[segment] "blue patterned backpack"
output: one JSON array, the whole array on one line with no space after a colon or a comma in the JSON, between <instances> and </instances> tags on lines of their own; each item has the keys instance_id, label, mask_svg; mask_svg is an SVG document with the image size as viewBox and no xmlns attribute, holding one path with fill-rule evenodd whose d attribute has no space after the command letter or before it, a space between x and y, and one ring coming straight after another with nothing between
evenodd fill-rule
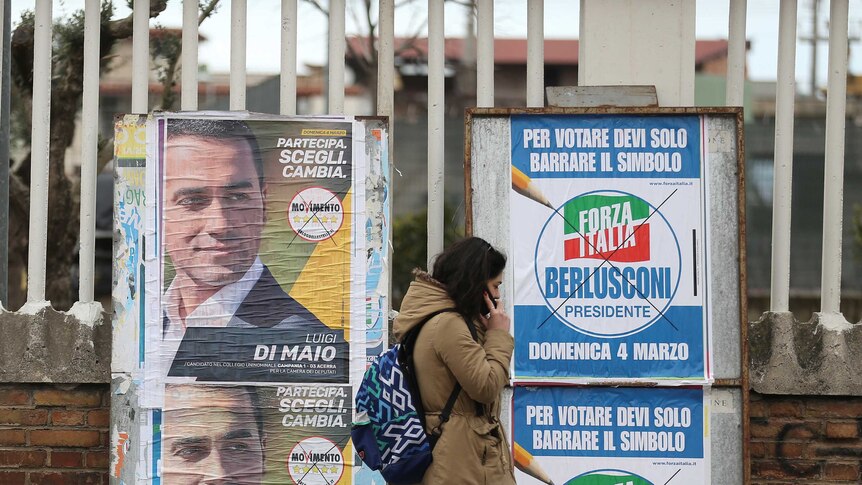
<instances>
[{"instance_id":1,"label":"blue patterned backpack","mask_svg":"<svg viewBox=\"0 0 862 485\"><path fill-rule=\"evenodd\" d=\"M351 433L353 443L362 461L373 470L379 470L387 483L394 485L419 483L432 461L432 451L461 391L461 385L457 383L440 415L440 424L430 434L425 431L425 416L413 362L413 349L420 330L429 320L440 313L458 311L454 309L445 309L434 312L404 335L401 342L379 356L366 371L356 396L356 418ZM468 323L473 339L477 340L476 329Z\"/></svg>"}]
</instances>

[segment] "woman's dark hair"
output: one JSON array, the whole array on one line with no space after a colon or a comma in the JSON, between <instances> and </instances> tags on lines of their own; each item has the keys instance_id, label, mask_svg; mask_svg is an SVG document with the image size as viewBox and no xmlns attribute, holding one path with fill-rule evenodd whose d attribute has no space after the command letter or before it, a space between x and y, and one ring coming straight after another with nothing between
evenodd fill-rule
<instances>
[{"instance_id":1,"label":"woman's dark hair","mask_svg":"<svg viewBox=\"0 0 862 485\"><path fill-rule=\"evenodd\" d=\"M454 302L459 312L466 317L473 319L487 312L487 307L483 297L487 281L499 275L506 266L506 256L497 250L489 243L479 237L470 237L454 243L436 257L433 267L432 277L446 286L447 292Z\"/></svg>"}]
</instances>

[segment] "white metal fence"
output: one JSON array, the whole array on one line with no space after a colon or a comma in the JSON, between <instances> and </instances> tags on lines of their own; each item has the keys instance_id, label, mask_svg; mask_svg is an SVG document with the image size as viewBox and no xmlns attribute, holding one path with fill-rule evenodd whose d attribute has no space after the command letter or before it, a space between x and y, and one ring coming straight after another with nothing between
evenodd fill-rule
<instances>
[{"instance_id":1,"label":"white metal fence","mask_svg":"<svg viewBox=\"0 0 862 485\"><path fill-rule=\"evenodd\" d=\"M838 313L841 285L844 142L849 0L831 0L830 13L828 99L827 103L821 311ZM793 152L797 0L781 0L777 78L772 253L771 308L775 312L789 310L791 173ZM35 0L35 28L30 211L27 303L23 310L32 312L48 305L45 296L48 206L49 115L51 99L52 0ZM86 0L85 43L86 48L82 127L83 132L80 235L80 289L78 305L94 305L94 221L99 79L98 61L100 0ZM444 40L444 0L428 0L428 243L428 254L435 254L443 248ZM394 0L379 0L377 115L392 116L394 112ZM494 0L477 0L477 105L485 108L494 106ZM281 114L296 113L297 64L297 0L281 0ZM345 27L345 0L330 0L328 100L330 113L344 113ZM527 106L540 107L544 104L543 25L544 0L528 0L524 14L528 27ZM746 0L730 0L728 69L726 98L728 105L742 105L746 46ZM140 114L147 110L149 54L149 0L134 0L132 111ZM198 81L197 76L198 0L183 0L183 12L181 109L197 110ZM245 110L246 76L246 0L231 0L230 109ZM9 24L5 23L3 39L7 39ZM10 2L2 2L6 16Z\"/></svg>"}]
</instances>

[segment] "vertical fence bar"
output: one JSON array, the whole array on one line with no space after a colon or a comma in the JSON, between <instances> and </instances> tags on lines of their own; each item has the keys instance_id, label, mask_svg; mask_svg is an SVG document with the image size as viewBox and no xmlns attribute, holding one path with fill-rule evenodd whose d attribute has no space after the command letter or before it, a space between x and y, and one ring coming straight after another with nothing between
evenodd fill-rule
<instances>
[{"instance_id":1,"label":"vertical fence bar","mask_svg":"<svg viewBox=\"0 0 862 485\"><path fill-rule=\"evenodd\" d=\"M281 51L280 92L280 115L295 115L297 111L297 30L298 26L297 15L297 0L282 0L281 7L282 20L281 25Z\"/></svg>"},{"instance_id":2,"label":"vertical fence bar","mask_svg":"<svg viewBox=\"0 0 862 485\"><path fill-rule=\"evenodd\" d=\"M728 57L728 65L726 85L726 106L742 106L744 101L744 82L746 47L746 18L747 0L730 0L729 10Z\"/></svg>"},{"instance_id":3,"label":"vertical fence bar","mask_svg":"<svg viewBox=\"0 0 862 485\"><path fill-rule=\"evenodd\" d=\"M379 23L378 72L377 99L377 115L390 117L390 124L389 128L391 133L393 126L391 119L394 113L394 0L380 0L379 7Z\"/></svg>"},{"instance_id":4,"label":"vertical fence bar","mask_svg":"<svg viewBox=\"0 0 862 485\"><path fill-rule=\"evenodd\" d=\"M345 0L330 0L329 29L328 86L329 114L344 114L344 108L345 38Z\"/></svg>"},{"instance_id":5,"label":"vertical fence bar","mask_svg":"<svg viewBox=\"0 0 862 485\"><path fill-rule=\"evenodd\" d=\"M817 92L817 76L819 39L819 20L820 0L811 0L812 4L811 33L812 42L811 40L812 53L810 79L810 92L811 96L816 96Z\"/></svg>"},{"instance_id":6,"label":"vertical fence bar","mask_svg":"<svg viewBox=\"0 0 862 485\"><path fill-rule=\"evenodd\" d=\"M246 0L231 0L231 38L230 61L231 70L230 75L230 99L229 104L230 110L245 110L246 106L246 58L247 4Z\"/></svg>"},{"instance_id":7,"label":"vertical fence bar","mask_svg":"<svg viewBox=\"0 0 862 485\"><path fill-rule=\"evenodd\" d=\"M838 313L840 309L842 246L844 163L845 147L845 133L848 33L848 0L831 0L830 6L827 102L824 195L823 238L821 296L821 312L826 313Z\"/></svg>"},{"instance_id":8,"label":"vertical fence bar","mask_svg":"<svg viewBox=\"0 0 862 485\"><path fill-rule=\"evenodd\" d=\"M534 0L527 3L527 16L528 20L527 39L527 107L544 107L544 0Z\"/></svg>"},{"instance_id":9,"label":"vertical fence bar","mask_svg":"<svg viewBox=\"0 0 862 485\"><path fill-rule=\"evenodd\" d=\"M444 53L444 0L428 0L428 7L428 138L428 185L427 189L428 207L427 234L427 253L428 267L430 270L432 257L443 251L444 215L444 122L445 84L444 69L445 58Z\"/></svg>"},{"instance_id":10,"label":"vertical fence bar","mask_svg":"<svg viewBox=\"0 0 862 485\"><path fill-rule=\"evenodd\" d=\"M0 0L0 162L0 216L0 307L8 307L8 216L9 194L9 157L11 90L10 61L11 21L11 0Z\"/></svg>"},{"instance_id":11,"label":"vertical fence bar","mask_svg":"<svg viewBox=\"0 0 862 485\"><path fill-rule=\"evenodd\" d=\"M774 153L774 168L771 285L770 310L776 312L785 312L789 310L790 254L790 238L793 150L793 139L795 92L795 71L797 8L797 0L780 1L779 22L779 43L777 77Z\"/></svg>"},{"instance_id":12,"label":"vertical fence bar","mask_svg":"<svg viewBox=\"0 0 862 485\"><path fill-rule=\"evenodd\" d=\"M459 61L462 72L458 75L458 93L470 104L475 104L478 83L477 68L477 64L476 13L475 3L471 1L467 3L468 9L466 30L461 57Z\"/></svg>"},{"instance_id":13,"label":"vertical fence bar","mask_svg":"<svg viewBox=\"0 0 862 485\"><path fill-rule=\"evenodd\" d=\"M82 128L80 224L80 240L79 263L80 271L79 294L79 303L90 303L94 301L96 181L99 103L100 18L100 0L86 0L84 26L84 60L82 109L81 120Z\"/></svg>"},{"instance_id":14,"label":"vertical fence bar","mask_svg":"<svg viewBox=\"0 0 862 485\"><path fill-rule=\"evenodd\" d=\"M477 107L494 107L494 10L493 0L476 0L477 12Z\"/></svg>"},{"instance_id":15,"label":"vertical fence bar","mask_svg":"<svg viewBox=\"0 0 862 485\"><path fill-rule=\"evenodd\" d=\"M132 69L132 113L141 114L148 112L149 64L149 18L150 0L135 0L133 8Z\"/></svg>"},{"instance_id":16,"label":"vertical fence bar","mask_svg":"<svg viewBox=\"0 0 862 485\"><path fill-rule=\"evenodd\" d=\"M35 12L32 117L31 146L31 164L30 205L27 303L38 304L45 301L46 256L47 242L48 192L50 135L50 105L52 41L52 0L37 0Z\"/></svg>"},{"instance_id":17,"label":"vertical fence bar","mask_svg":"<svg viewBox=\"0 0 862 485\"><path fill-rule=\"evenodd\" d=\"M181 107L182 111L192 111L198 109L198 21L198 0L183 0L182 46Z\"/></svg>"},{"instance_id":18,"label":"vertical fence bar","mask_svg":"<svg viewBox=\"0 0 862 485\"><path fill-rule=\"evenodd\" d=\"M394 60L394 0L380 0L378 18L378 63L377 116L386 116L390 119L388 125L389 131L388 144L389 154L389 171L383 175L391 182L394 164L394 75L395 71ZM386 315L390 314L392 307L391 298L386 298ZM392 247L392 231L388 230L388 238L382 243ZM388 294L392 295L392 278L389 277ZM388 268L391 274L391 262L385 264L384 268ZM384 215L391 220L392 213L390 205L390 212Z\"/></svg>"}]
</instances>

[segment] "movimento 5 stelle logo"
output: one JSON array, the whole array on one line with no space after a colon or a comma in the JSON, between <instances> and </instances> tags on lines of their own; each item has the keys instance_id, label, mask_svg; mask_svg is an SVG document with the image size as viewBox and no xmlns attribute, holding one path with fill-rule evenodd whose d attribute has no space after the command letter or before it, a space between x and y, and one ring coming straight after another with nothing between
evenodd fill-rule
<instances>
[{"instance_id":1,"label":"movimento 5 stelle logo","mask_svg":"<svg viewBox=\"0 0 862 485\"><path fill-rule=\"evenodd\" d=\"M574 330L597 337L621 337L639 332L660 320L672 301L679 284L682 263L679 242L671 224L655 206L634 194L615 190L600 190L582 194L568 200L548 218L537 239L535 254L535 279L548 307L559 320Z\"/></svg>"}]
</instances>

